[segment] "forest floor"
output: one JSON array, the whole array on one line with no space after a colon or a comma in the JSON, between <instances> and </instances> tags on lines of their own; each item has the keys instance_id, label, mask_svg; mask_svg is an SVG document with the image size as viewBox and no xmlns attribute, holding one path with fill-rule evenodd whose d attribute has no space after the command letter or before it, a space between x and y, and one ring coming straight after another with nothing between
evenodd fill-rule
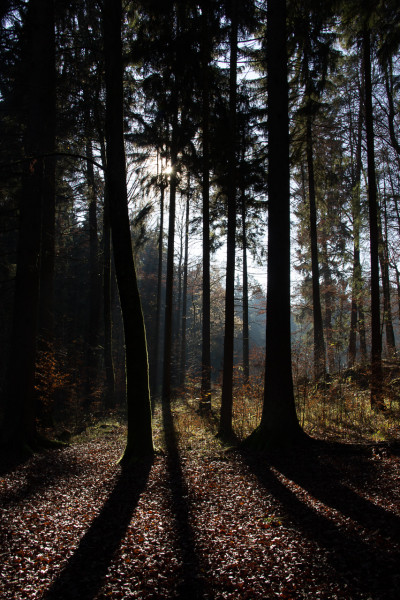
<instances>
[{"instance_id":1,"label":"forest floor","mask_svg":"<svg viewBox=\"0 0 400 600\"><path fill-rule=\"evenodd\" d=\"M0 470L0 599L5 600L31 600L160 599L164 598L199 599L344 599L399 600L400 592L400 446L385 444L340 444L315 445L294 453L259 455L224 449L215 438L213 423L205 423L189 404L177 404L172 411L173 427L168 436L163 437L163 424L171 425L171 415L156 411L155 426L157 453L153 462L139 464L124 472L116 463L124 447L124 428L115 423L87 430L68 447L35 455L24 464Z\"/></svg>"}]
</instances>

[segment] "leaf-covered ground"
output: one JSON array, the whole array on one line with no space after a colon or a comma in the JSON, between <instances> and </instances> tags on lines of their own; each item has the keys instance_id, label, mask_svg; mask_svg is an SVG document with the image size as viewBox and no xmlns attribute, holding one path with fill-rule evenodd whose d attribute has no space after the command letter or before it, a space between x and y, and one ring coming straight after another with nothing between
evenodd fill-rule
<instances>
[{"instance_id":1,"label":"leaf-covered ground","mask_svg":"<svg viewBox=\"0 0 400 600\"><path fill-rule=\"evenodd\" d=\"M400 452L395 447L338 445L312 448L283 456L263 456L223 451L201 422L188 424L178 410L174 418L175 425L152 464L141 464L124 473L116 463L124 445L121 428L64 449L48 451L11 470L3 470L0 479L0 598L4 600L57 600L197 598L240 600L278 598L394 600L400 599ZM171 427L171 415L164 415L164 423Z\"/></svg>"}]
</instances>

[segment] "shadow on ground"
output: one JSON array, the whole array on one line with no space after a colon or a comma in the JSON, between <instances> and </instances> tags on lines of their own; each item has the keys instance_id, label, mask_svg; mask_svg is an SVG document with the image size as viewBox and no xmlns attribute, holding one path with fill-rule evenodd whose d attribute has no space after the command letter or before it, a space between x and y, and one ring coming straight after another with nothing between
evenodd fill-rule
<instances>
[{"instance_id":1,"label":"shadow on ground","mask_svg":"<svg viewBox=\"0 0 400 600\"><path fill-rule=\"evenodd\" d=\"M351 489L351 478L331 463L332 452L342 452L340 463L346 467L346 451L349 459L354 457L355 450L348 444L346 449L302 449L294 454L262 456L254 453L242 452L245 461L267 492L275 497L288 521L308 539L317 543L327 554L329 565L334 568L340 589L348 591L348 599L367 598L375 600L398 600L400 596L400 553L399 549L400 531L400 518L395 514L375 504ZM324 510L320 503L339 512L338 518L332 517L332 511ZM370 472L365 473L366 478L372 480L374 468L370 466ZM312 502L304 501L304 490ZM359 468L365 467L365 461L361 461ZM280 475L284 476L289 482L281 479Z\"/></svg>"},{"instance_id":2,"label":"shadow on ground","mask_svg":"<svg viewBox=\"0 0 400 600\"><path fill-rule=\"evenodd\" d=\"M76 550L61 573L44 596L42 600L93 600L101 589L108 568L124 537L141 494L146 484L151 467L153 461L141 462L121 471L114 488L103 507L81 540Z\"/></svg>"},{"instance_id":3,"label":"shadow on ground","mask_svg":"<svg viewBox=\"0 0 400 600\"><path fill-rule=\"evenodd\" d=\"M195 535L190 522L190 502L188 496L187 487L182 469L182 465L170 402L164 401L162 405L162 414L167 456L167 467L171 494L172 512L175 520L178 548L181 553L182 567L181 580L178 585L178 598L185 600L192 600L204 598L204 583L201 573L198 554L195 545Z\"/></svg>"}]
</instances>

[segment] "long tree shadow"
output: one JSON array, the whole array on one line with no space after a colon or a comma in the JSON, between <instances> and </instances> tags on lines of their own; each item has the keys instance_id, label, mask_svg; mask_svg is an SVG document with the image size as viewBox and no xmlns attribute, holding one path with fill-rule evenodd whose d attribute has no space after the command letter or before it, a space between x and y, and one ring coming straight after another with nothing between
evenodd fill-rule
<instances>
[{"instance_id":1,"label":"long tree shadow","mask_svg":"<svg viewBox=\"0 0 400 600\"><path fill-rule=\"evenodd\" d=\"M183 600L203 598L205 586L201 574L199 560L196 550L194 532L189 520L190 506L185 479L183 474L181 460L170 402L162 401L162 413L167 455L167 467L171 492L172 510L175 519L177 538L182 560L182 577L178 587L178 597Z\"/></svg>"},{"instance_id":2,"label":"long tree shadow","mask_svg":"<svg viewBox=\"0 0 400 600\"><path fill-rule=\"evenodd\" d=\"M59 576L44 596L44 600L93 600L101 588L109 566L124 537L141 494L145 487L153 460L149 459L122 470L114 488L101 510L81 540L76 550Z\"/></svg>"},{"instance_id":3,"label":"long tree shadow","mask_svg":"<svg viewBox=\"0 0 400 600\"><path fill-rule=\"evenodd\" d=\"M326 460L321 460L321 456L317 449L310 449L305 455L305 461L304 468L299 469L294 460L287 460L283 457L275 456L272 461L272 465L286 477L299 485L310 494L326 505L339 511L344 515L359 523L363 527L374 531L379 530L380 534L396 543L400 542L400 518L396 515L375 504L362 496L348 486L352 481L351 474L340 471ZM359 468L363 470L362 474L366 480L366 485L373 482L378 473L379 468L377 464L372 465L359 457ZM341 448L328 447L326 451L337 452ZM348 445L347 450L350 456L353 450Z\"/></svg>"},{"instance_id":4,"label":"long tree shadow","mask_svg":"<svg viewBox=\"0 0 400 600\"><path fill-rule=\"evenodd\" d=\"M377 506L365 499L342 483L341 478L342 474L322 463L315 451L311 450L301 456L301 461L298 454L284 457L276 455L264 457L246 452L241 453L245 461L267 492L271 493L279 503L287 517L304 536L327 551L330 564L335 569L339 585L344 586L348 598L369 598L376 600L397 600L400 596L400 578L399 574L400 556L398 546L392 549L385 539L381 545L376 543L376 534L378 529L384 537L399 542L400 520L396 515ZM271 467L305 490L315 499L339 511L347 518L346 525L327 516L299 498L296 493L283 483ZM360 525L370 531L359 531ZM348 521L348 517L354 521L354 527Z\"/></svg>"},{"instance_id":5,"label":"long tree shadow","mask_svg":"<svg viewBox=\"0 0 400 600\"><path fill-rule=\"evenodd\" d=\"M59 479L62 479L69 475L78 475L82 470L72 455L66 455L64 450L48 450L42 454L32 457L30 462L23 471L22 483L14 489L4 491L0 495L0 506L5 507L11 506L19 503L43 489L47 488Z\"/></svg>"}]
</instances>

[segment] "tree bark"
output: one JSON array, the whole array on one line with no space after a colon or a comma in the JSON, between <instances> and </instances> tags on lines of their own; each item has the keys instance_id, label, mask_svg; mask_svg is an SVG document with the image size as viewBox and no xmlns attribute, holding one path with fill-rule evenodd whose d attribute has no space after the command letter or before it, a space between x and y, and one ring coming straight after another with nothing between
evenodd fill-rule
<instances>
[{"instance_id":1,"label":"tree bark","mask_svg":"<svg viewBox=\"0 0 400 600\"><path fill-rule=\"evenodd\" d=\"M210 110L209 89L209 68L210 58L209 35L209 11L208 0L202 2L202 129L202 193L203 205L202 222L203 226L202 241L203 274L202 285L202 358L201 367L202 371L200 411L209 411L211 407L211 333L210 316L211 312L210 301L210 231L209 198L210 177L209 170L209 114Z\"/></svg>"},{"instance_id":2,"label":"tree bark","mask_svg":"<svg viewBox=\"0 0 400 600\"><path fill-rule=\"evenodd\" d=\"M321 304L320 291L320 274L318 253L317 222L317 215L314 172L313 142L312 131L312 116L308 113L306 127L306 143L307 157L308 177L309 199L310 223L310 243L311 247L312 279L313 313L314 353L314 377L317 380L324 376L326 371L326 357Z\"/></svg>"},{"instance_id":3,"label":"tree bark","mask_svg":"<svg viewBox=\"0 0 400 600\"><path fill-rule=\"evenodd\" d=\"M112 350L113 346L112 335L113 328L112 317L112 274L110 213L108 183L106 161L106 152L103 133L97 113L96 115L97 121L98 135L100 143L101 159L103 167L105 181L103 213L103 312L104 334L104 350L103 355L106 381L104 403L106 409L115 409L115 375Z\"/></svg>"},{"instance_id":4,"label":"tree bark","mask_svg":"<svg viewBox=\"0 0 400 600\"><path fill-rule=\"evenodd\" d=\"M267 299L266 357L263 409L260 426L243 444L261 450L268 448L294 445L306 437L298 422L295 406L292 375L290 309L290 182L289 149L288 88L287 73L286 24L286 4L280 0L269 0L267 8L267 68L268 114L268 264Z\"/></svg>"},{"instance_id":5,"label":"tree bark","mask_svg":"<svg viewBox=\"0 0 400 600\"><path fill-rule=\"evenodd\" d=\"M163 402L170 402L171 398L171 371L172 349L173 298L174 260L175 228L176 202L177 175L176 171L177 163L177 138L178 110L176 98L173 117L171 141L170 156L171 164L169 206L168 240L167 251L166 289L165 310L164 356L163 373L163 383L162 396ZM173 94L176 94L176 86L174 86Z\"/></svg>"},{"instance_id":6,"label":"tree bark","mask_svg":"<svg viewBox=\"0 0 400 600\"><path fill-rule=\"evenodd\" d=\"M390 358L394 358L396 355L396 348L393 324L391 302L391 294L389 272L389 257L387 241L387 237L388 233L387 228L386 201L384 199L385 235L383 237L382 224L382 220L378 214L378 223L380 243L379 246L379 260L381 269L382 279L383 302L384 316L384 320L386 335L386 342L388 354Z\"/></svg>"},{"instance_id":7,"label":"tree bark","mask_svg":"<svg viewBox=\"0 0 400 600\"><path fill-rule=\"evenodd\" d=\"M375 165L374 140L372 97L370 32L365 29L363 35L363 62L365 85L365 117L367 144L368 199L369 214L370 248L371 278L371 383L371 408L384 409L382 394L383 375L382 370L382 345L380 323L380 300L379 277L379 244L377 191Z\"/></svg>"},{"instance_id":8,"label":"tree bark","mask_svg":"<svg viewBox=\"0 0 400 600\"><path fill-rule=\"evenodd\" d=\"M242 294L243 298L243 373L243 382L246 386L249 382L250 369L249 364L249 307L248 284L247 248L246 208L246 201L244 191L242 191L242 200L241 204L242 216L242 241L243 247L242 251L243 257L242 273L243 283L243 290Z\"/></svg>"},{"instance_id":9,"label":"tree bark","mask_svg":"<svg viewBox=\"0 0 400 600\"><path fill-rule=\"evenodd\" d=\"M154 365L153 369L154 387L154 395L158 397L160 384L160 345L161 323L162 293L163 265L163 248L164 226L164 202L165 186L163 182L161 182L160 189L160 220L158 240L158 259L157 282L157 294L156 317L154 355Z\"/></svg>"},{"instance_id":10,"label":"tree bark","mask_svg":"<svg viewBox=\"0 0 400 600\"><path fill-rule=\"evenodd\" d=\"M221 408L218 435L223 438L230 438L234 436L232 425L233 403L233 375L234 353L234 300L235 266L236 222L236 109L237 87L237 46L238 28L236 0L231 0L230 7L231 14L230 39L230 73L229 96L229 134L227 200L228 221L227 228L227 252L226 275L225 306L224 348L223 363L223 380L222 387Z\"/></svg>"},{"instance_id":11,"label":"tree bark","mask_svg":"<svg viewBox=\"0 0 400 600\"><path fill-rule=\"evenodd\" d=\"M356 344L357 326L358 325L360 336L360 346L362 361L366 362L366 356L364 322L364 317L361 304L362 282L362 276L360 254L360 184L362 164L362 156L361 158L362 143L363 107L364 89L364 85L360 86L360 98L357 128L356 149L356 156L352 161L354 165L352 179L352 209L353 231L353 258L352 291L351 316L348 356L349 367L354 367L356 360L357 348ZM349 135L352 135L352 123L350 123L351 130ZM351 143L351 150L354 148Z\"/></svg>"},{"instance_id":12,"label":"tree bark","mask_svg":"<svg viewBox=\"0 0 400 600\"><path fill-rule=\"evenodd\" d=\"M154 453L152 434L147 345L144 322L133 257L127 198L123 114L123 70L121 32L122 14L121 0L105 0L103 11L105 70L106 92L106 150L108 187L110 203L110 218L115 267L121 306L124 328L126 367L126 386L128 427L126 448L120 462L126 463Z\"/></svg>"},{"instance_id":13,"label":"tree bark","mask_svg":"<svg viewBox=\"0 0 400 600\"><path fill-rule=\"evenodd\" d=\"M97 352L99 329L100 306L99 302L101 287L99 268L99 247L97 225L97 203L95 179L93 164L93 153L91 140L89 138L86 143L86 154L88 158L86 167L86 171L88 191L88 217L89 239L89 312L88 327L86 341L87 346L86 351L86 364L87 368L86 383L86 395L85 402L87 407L90 407L97 377ZM86 119L89 120L89 112L87 110ZM89 137L89 130L87 134Z\"/></svg>"},{"instance_id":14,"label":"tree bark","mask_svg":"<svg viewBox=\"0 0 400 600\"><path fill-rule=\"evenodd\" d=\"M182 296L182 306L181 329L180 369L180 385L184 387L186 382L186 358L187 344L186 340L187 326L187 295L188 273L189 240L189 221L190 199L190 175L188 175L188 185L186 203L185 230L184 255L183 275Z\"/></svg>"}]
</instances>

